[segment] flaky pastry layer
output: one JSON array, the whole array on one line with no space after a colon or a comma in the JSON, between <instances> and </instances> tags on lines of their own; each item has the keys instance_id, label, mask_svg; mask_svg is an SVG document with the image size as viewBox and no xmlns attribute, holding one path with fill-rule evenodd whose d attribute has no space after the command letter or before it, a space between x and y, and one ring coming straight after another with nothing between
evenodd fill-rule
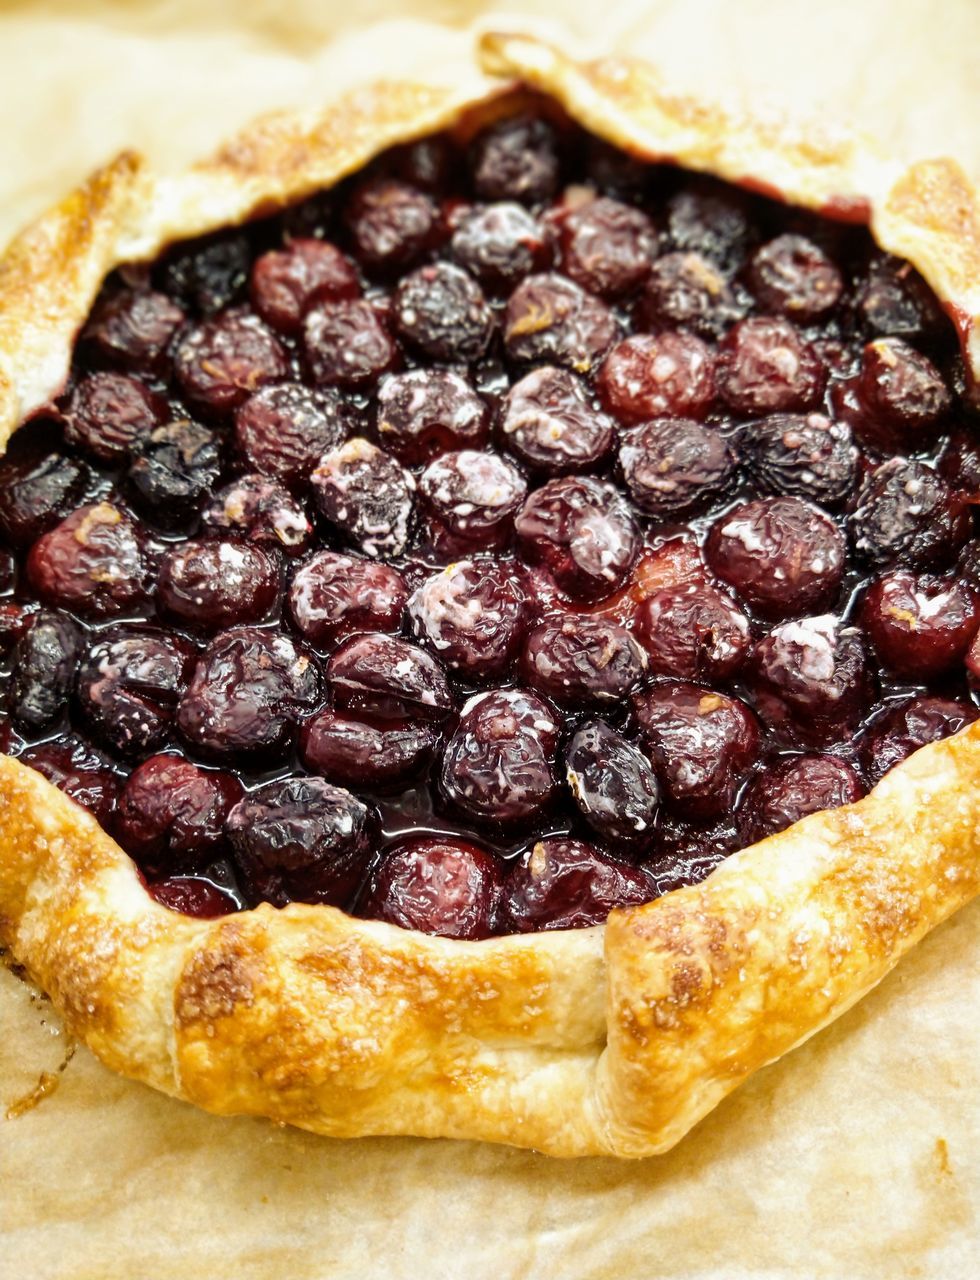
<instances>
[{"instance_id":1,"label":"flaky pastry layer","mask_svg":"<svg viewBox=\"0 0 980 1280\"><path fill-rule=\"evenodd\" d=\"M980 891L980 729L980 724L918 752L857 805L816 815L727 859L704 883L612 915L604 928L466 943L425 936L320 906L263 907L209 922L176 915L149 898L130 859L86 812L26 765L0 755L0 939L51 996L70 1028L110 1067L216 1113L253 1113L329 1135L404 1134L490 1139L561 1155L643 1156L667 1149L741 1081L833 1020L878 982L923 935ZM347 97L319 117L281 116L262 121L185 175L159 179L137 155L123 154L17 238L0 260L0 443L61 391L75 338L107 273L122 262L152 258L168 243L270 211L340 179L389 146L441 128L467 126L522 82L551 97L589 130L649 160L668 159L845 219L869 222L879 244L916 264L954 318L973 376L980 374L980 200L952 161L925 162L903 172L860 141L803 136L776 122L732 118L718 109L667 94L649 67L617 58L582 64L527 36L485 36L484 67L504 81L492 83L467 67L451 85L383 84Z\"/></svg>"}]
</instances>

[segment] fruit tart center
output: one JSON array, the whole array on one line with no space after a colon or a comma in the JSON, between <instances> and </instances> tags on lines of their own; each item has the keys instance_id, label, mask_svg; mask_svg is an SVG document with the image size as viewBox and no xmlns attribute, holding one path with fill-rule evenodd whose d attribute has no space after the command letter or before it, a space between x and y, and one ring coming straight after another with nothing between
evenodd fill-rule
<instances>
[{"instance_id":1,"label":"fruit tart center","mask_svg":"<svg viewBox=\"0 0 980 1280\"><path fill-rule=\"evenodd\" d=\"M613 907L641 902L703 878L728 854L813 812L854 801L906 755L976 719L980 612L980 442L952 329L914 269L877 251L866 233L617 152L543 112L498 120L464 144L442 135L385 154L360 176L269 219L172 248L158 263L115 271L79 337L66 393L15 436L0 466L0 644L5 655L3 746L87 807L136 862L153 897L175 910L208 917L263 903L320 902L405 927L460 938L598 924Z\"/></svg>"}]
</instances>

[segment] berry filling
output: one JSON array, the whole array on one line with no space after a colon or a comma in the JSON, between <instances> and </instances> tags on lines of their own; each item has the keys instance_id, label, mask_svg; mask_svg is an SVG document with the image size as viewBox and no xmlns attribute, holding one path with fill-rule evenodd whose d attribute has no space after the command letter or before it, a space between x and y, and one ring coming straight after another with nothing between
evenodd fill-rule
<instances>
[{"instance_id":1,"label":"berry filling","mask_svg":"<svg viewBox=\"0 0 980 1280\"><path fill-rule=\"evenodd\" d=\"M0 465L0 656L4 680L0 743L90 811L133 858L153 898L173 910L208 918L263 904L326 903L370 919L457 939L598 925L610 911L698 882L732 852L822 810L854 802L908 754L973 722L980 701L980 433L951 324L911 266L877 251L867 233L620 153L550 114L527 110L492 122L464 143L446 134L383 154L366 172L273 218L173 247L157 264L111 275L81 332L65 394L13 440Z\"/></svg>"}]
</instances>

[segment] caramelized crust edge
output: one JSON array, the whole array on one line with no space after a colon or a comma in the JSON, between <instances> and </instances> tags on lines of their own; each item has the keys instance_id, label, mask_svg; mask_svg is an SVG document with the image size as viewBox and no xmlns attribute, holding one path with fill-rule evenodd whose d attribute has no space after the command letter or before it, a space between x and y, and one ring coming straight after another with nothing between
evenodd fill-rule
<instances>
[{"instance_id":1,"label":"caramelized crust edge","mask_svg":"<svg viewBox=\"0 0 980 1280\"><path fill-rule=\"evenodd\" d=\"M633 1158L666 1150L743 1080L839 1016L886 974L921 937L980 891L980 724L917 752L855 805L814 815L726 860L704 883L612 915L604 928L506 937L475 943L446 940L354 918L326 906L267 907L206 922L171 913L148 896L130 859L87 813L26 765L0 755L0 939L54 1001L69 1029L113 1069L216 1113L261 1115L332 1136L407 1134L493 1140L564 1156L604 1153Z\"/></svg>"}]
</instances>

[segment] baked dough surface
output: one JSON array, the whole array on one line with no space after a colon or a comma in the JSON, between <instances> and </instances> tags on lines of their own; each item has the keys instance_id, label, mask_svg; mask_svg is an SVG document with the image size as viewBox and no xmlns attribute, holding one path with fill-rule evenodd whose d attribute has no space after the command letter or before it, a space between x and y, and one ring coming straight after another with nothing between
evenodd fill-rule
<instances>
[{"instance_id":1,"label":"baked dough surface","mask_svg":"<svg viewBox=\"0 0 980 1280\"><path fill-rule=\"evenodd\" d=\"M257 1114L335 1136L402 1133L490 1139L564 1155L643 1155L667 1149L741 1081L835 1018L882 978L911 945L980 890L980 730L918 752L855 807L816 816L726 861L704 884L611 917L606 928L468 944L423 937L319 907L264 908L212 923L181 918L151 902L128 859L86 814L31 770L0 757L0 937L51 996L70 1028L113 1068L215 1112ZM5 435L62 387L76 332L106 271L122 260L151 256L170 239L230 223L334 181L392 142L454 123L487 96L483 85L452 90L388 84L355 96L322 118L281 117L249 130L204 164L177 178L159 179L135 156L123 155L22 236L0 264L0 425ZM870 217L879 242L913 260L953 312L969 356L976 357L980 244L976 194L951 162L898 170L856 141L821 146L663 94L644 67L619 60L578 66L545 44L492 36L483 43L489 67L553 94L590 129L652 158L666 156L851 217Z\"/></svg>"},{"instance_id":2,"label":"baked dough surface","mask_svg":"<svg viewBox=\"0 0 980 1280\"><path fill-rule=\"evenodd\" d=\"M703 884L674 892L640 908L614 912L605 927L464 944L352 918L333 908L295 904L201 922L169 912L146 895L132 862L87 814L32 769L0 756L0 936L61 1011L67 1027L113 1069L217 1113L261 1115L332 1136L396 1133L489 1139L562 1155L644 1156L667 1149L741 1081L834 1019L878 982L923 935L980 891L980 725L917 752L858 804L813 816L727 859Z\"/></svg>"}]
</instances>

